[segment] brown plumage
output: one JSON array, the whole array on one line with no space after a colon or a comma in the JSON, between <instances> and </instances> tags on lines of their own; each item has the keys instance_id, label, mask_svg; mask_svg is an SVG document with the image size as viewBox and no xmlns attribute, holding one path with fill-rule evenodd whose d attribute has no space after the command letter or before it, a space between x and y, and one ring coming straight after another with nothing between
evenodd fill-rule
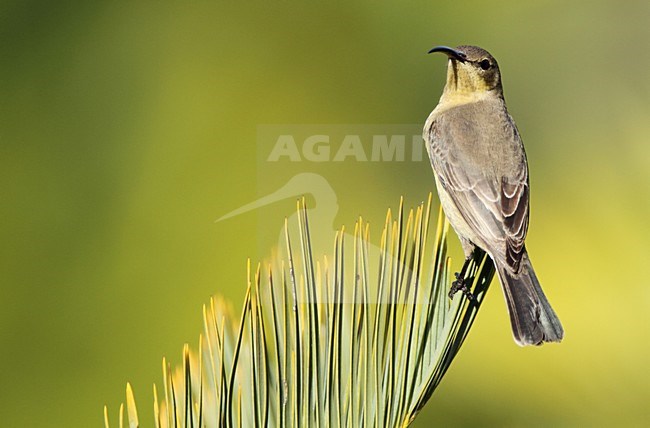
<instances>
[{"instance_id":1,"label":"brown plumage","mask_svg":"<svg viewBox=\"0 0 650 428\"><path fill-rule=\"evenodd\" d=\"M529 185L527 161L522 141L512 118L508 113L503 95L500 72L496 61L486 50L471 46L460 46L455 49L444 47L433 48L432 52L443 52L449 56L447 82L439 103L427 120L424 130L424 137L435 176L439 196L446 215L461 241L466 257L470 257L476 245L487 252L494 262L502 284L511 320L515 341L522 346L562 340L563 327L542 291L531 264L524 243L528 227L529 211Z\"/></svg>"}]
</instances>

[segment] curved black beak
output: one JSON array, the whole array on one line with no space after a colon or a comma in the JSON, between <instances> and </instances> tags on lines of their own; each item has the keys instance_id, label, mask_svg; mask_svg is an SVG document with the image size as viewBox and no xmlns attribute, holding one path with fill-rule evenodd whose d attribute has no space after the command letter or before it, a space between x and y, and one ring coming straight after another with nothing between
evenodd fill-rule
<instances>
[{"instance_id":1,"label":"curved black beak","mask_svg":"<svg viewBox=\"0 0 650 428\"><path fill-rule=\"evenodd\" d=\"M467 58L466 54L458 50L449 47L443 46L437 46L428 51L429 55L431 53L440 52L445 54L449 57L457 60L461 62L465 62Z\"/></svg>"}]
</instances>

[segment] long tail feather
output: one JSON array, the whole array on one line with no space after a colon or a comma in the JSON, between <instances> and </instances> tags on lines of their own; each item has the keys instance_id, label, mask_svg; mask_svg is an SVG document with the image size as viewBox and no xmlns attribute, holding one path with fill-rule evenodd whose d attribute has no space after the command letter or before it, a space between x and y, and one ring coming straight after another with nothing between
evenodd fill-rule
<instances>
[{"instance_id":1,"label":"long tail feather","mask_svg":"<svg viewBox=\"0 0 650 428\"><path fill-rule=\"evenodd\" d=\"M541 288L527 254L524 253L518 274L514 275L498 263L497 269L504 292L510 316L514 339L519 346L540 345L546 342L560 342L564 334L563 328L556 314L550 305Z\"/></svg>"}]
</instances>

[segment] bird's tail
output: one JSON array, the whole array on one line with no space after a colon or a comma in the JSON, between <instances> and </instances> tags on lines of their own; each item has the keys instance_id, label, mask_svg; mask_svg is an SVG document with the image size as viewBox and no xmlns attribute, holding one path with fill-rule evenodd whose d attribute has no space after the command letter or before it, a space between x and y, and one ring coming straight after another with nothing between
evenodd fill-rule
<instances>
[{"instance_id":1,"label":"bird's tail","mask_svg":"<svg viewBox=\"0 0 650 428\"><path fill-rule=\"evenodd\" d=\"M524 250L518 274L513 275L499 263L496 263L498 273L503 288L512 326L514 339L519 346L532 345L540 345L545 342L561 342L564 333L563 328L556 314L549 303L541 288L527 254Z\"/></svg>"}]
</instances>

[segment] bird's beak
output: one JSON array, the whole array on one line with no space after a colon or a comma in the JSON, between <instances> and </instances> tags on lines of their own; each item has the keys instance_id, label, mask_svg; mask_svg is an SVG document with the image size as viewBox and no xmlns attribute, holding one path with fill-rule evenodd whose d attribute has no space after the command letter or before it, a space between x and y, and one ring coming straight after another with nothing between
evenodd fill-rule
<instances>
[{"instance_id":1,"label":"bird's beak","mask_svg":"<svg viewBox=\"0 0 650 428\"><path fill-rule=\"evenodd\" d=\"M450 58L456 59L461 62L465 62L467 58L466 54L458 50L449 47L443 46L437 46L428 51L429 55L431 53L440 52L446 54Z\"/></svg>"}]
</instances>

